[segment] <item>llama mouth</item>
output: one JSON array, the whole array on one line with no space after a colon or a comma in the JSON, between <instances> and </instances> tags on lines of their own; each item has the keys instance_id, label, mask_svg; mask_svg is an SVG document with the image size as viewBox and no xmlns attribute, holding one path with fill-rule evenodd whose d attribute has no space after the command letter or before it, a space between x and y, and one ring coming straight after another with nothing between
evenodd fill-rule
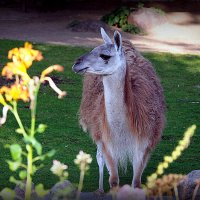
<instances>
[{"instance_id":1,"label":"llama mouth","mask_svg":"<svg viewBox=\"0 0 200 200\"><path fill-rule=\"evenodd\" d=\"M81 73L82 74L86 72L89 67L85 67L85 68L78 70L77 73Z\"/></svg>"}]
</instances>

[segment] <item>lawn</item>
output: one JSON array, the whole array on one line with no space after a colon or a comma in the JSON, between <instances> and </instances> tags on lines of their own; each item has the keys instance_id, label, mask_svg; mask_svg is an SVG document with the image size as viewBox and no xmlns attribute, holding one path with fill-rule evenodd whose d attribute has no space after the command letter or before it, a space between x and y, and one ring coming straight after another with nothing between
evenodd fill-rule
<instances>
[{"instance_id":1,"label":"lawn","mask_svg":"<svg viewBox=\"0 0 200 200\"><path fill-rule=\"evenodd\" d=\"M44 60L38 63L34 63L33 67L29 69L31 75L37 75L48 66L54 64L59 64L65 67L64 73L54 73L53 76L60 88L67 91L68 95L63 99L59 100L54 92L46 85L41 88L38 105L38 123L44 123L49 126L45 133L40 135L39 139L43 146L44 152L55 148L57 152L53 159L57 159L68 165L69 176L69 180L76 184L79 179L79 171L73 161L80 149L92 155L93 161L84 181L84 191L92 191L97 189L98 185L98 168L96 160L96 148L89 136L82 131L79 126L77 114L81 98L82 82L82 76L76 74L72 72L71 67L75 59L90 50L89 48L50 45L42 44L34 44L34 48L43 52ZM179 173L186 174L193 170L199 169L200 147L199 149L200 133L200 129L199 125L200 121L200 56L190 55L175 55L164 53L145 53L144 56L152 62L164 88L167 107L166 118L167 116L167 124L161 141L153 153L143 175L143 183L145 182L148 175L155 171L157 165L162 160L163 156L170 153L182 137L187 127L193 124L197 124L197 130L190 146L176 162L172 163L166 173ZM8 151L3 146L8 143L21 143L21 137L15 133L17 125L12 115L10 113L6 124L0 128L0 188L8 186L13 186L8 180L12 174L4 160L11 158ZM34 183L43 183L48 189L59 180L49 170L52 164L52 160L45 160L45 166L37 172L34 178ZM0 71L7 62L7 51L15 47L19 47L23 45L22 41L0 40ZM30 123L29 116L28 104L20 103L19 107L19 111L25 124ZM120 184L126 183L130 184L132 179L132 170L130 165L126 174L120 173ZM108 189L108 174L106 171L104 184L106 189ZM4 85L1 79L0 86Z\"/></svg>"}]
</instances>

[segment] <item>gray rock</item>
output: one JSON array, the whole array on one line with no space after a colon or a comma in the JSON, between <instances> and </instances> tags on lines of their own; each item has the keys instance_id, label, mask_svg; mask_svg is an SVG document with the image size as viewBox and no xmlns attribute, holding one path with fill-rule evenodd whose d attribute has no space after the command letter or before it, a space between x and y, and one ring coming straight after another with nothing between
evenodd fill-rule
<instances>
[{"instance_id":1,"label":"gray rock","mask_svg":"<svg viewBox=\"0 0 200 200\"><path fill-rule=\"evenodd\" d=\"M14 190L16 194L15 200L24 199L25 197L25 185L22 187L23 186L17 185L16 185L14 189ZM34 200L38 198L34 188L35 188L34 183L32 183L32 189L31 194L32 192L31 199L35 199ZM22 182L25 184L25 182L26 181Z\"/></svg>"},{"instance_id":2,"label":"gray rock","mask_svg":"<svg viewBox=\"0 0 200 200\"><path fill-rule=\"evenodd\" d=\"M80 200L112 200L112 196L108 194L100 194L93 192L82 192L80 196Z\"/></svg>"},{"instance_id":3,"label":"gray rock","mask_svg":"<svg viewBox=\"0 0 200 200\"><path fill-rule=\"evenodd\" d=\"M180 195L180 200L191 200L196 186L197 185L196 181L199 180L200 180L200 170L195 170L193 171L188 174L186 179L181 182L178 186L179 197ZM195 196L195 200L199 200L200 198L200 188L199 186L196 197Z\"/></svg>"},{"instance_id":4,"label":"gray rock","mask_svg":"<svg viewBox=\"0 0 200 200\"><path fill-rule=\"evenodd\" d=\"M76 188L70 183L71 182L67 180L61 183L58 183L53 186L49 192L43 199L44 200L71 200L76 198Z\"/></svg>"}]
</instances>

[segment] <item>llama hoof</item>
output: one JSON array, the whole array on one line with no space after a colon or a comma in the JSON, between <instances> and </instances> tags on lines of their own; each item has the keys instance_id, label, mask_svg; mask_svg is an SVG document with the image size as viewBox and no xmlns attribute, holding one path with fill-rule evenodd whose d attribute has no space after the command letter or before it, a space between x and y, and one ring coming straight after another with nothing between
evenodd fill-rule
<instances>
[{"instance_id":1,"label":"llama hoof","mask_svg":"<svg viewBox=\"0 0 200 200\"><path fill-rule=\"evenodd\" d=\"M101 196L105 194L103 189L98 189L94 192L95 194L96 195Z\"/></svg>"}]
</instances>

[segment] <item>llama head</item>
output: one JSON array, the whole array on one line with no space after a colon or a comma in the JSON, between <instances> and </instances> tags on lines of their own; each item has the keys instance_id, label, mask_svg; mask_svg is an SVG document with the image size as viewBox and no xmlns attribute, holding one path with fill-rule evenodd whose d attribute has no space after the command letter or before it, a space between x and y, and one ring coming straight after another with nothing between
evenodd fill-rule
<instances>
[{"instance_id":1,"label":"llama head","mask_svg":"<svg viewBox=\"0 0 200 200\"><path fill-rule=\"evenodd\" d=\"M101 34L104 41L104 44L97 47L87 54L84 55L77 59L77 60L73 66L73 70L78 73L90 73L102 75L110 75L123 68L124 70L125 62L125 57L123 51L121 34L117 31L114 32L114 43L112 43L112 41L103 28L101 28Z\"/></svg>"}]
</instances>

